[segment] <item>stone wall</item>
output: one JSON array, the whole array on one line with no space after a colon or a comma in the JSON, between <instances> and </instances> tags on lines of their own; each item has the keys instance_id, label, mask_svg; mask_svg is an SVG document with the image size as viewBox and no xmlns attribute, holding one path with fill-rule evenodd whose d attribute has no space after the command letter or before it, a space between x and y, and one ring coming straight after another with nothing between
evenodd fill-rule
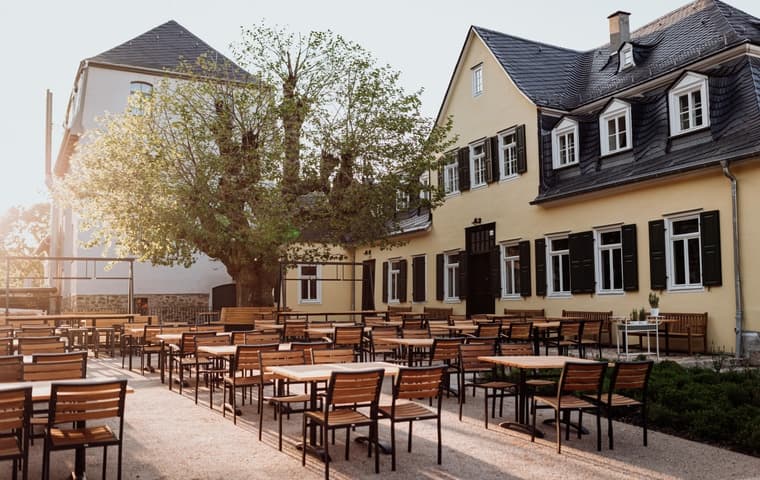
<instances>
[{"instance_id":1,"label":"stone wall","mask_svg":"<svg viewBox=\"0 0 760 480\"><path fill-rule=\"evenodd\" d=\"M194 321L198 312L210 310L209 294L148 294L142 295L136 294L134 297L136 305L134 309L135 313L158 316L161 322L175 322ZM128 297L124 295L79 295L63 299L63 312L128 312Z\"/></svg>"}]
</instances>

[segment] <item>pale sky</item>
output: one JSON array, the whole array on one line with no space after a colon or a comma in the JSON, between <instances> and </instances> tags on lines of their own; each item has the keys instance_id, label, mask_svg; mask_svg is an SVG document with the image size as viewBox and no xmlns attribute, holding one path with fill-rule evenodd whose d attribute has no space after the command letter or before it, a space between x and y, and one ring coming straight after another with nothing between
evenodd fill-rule
<instances>
[{"instance_id":1,"label":"pale sky","mask_svg":"<svg viewBox=\"0 0 760 480\"><path fill-rule=\"evenodd\" d=\"M66 104L79 62L124 42L170 19L174 19L216 49L230 56L229 44L239 39L241 27L253 25L263 20L270 24L284 25L297 32L329 29L364 46L380 60L402 72L402 81L409 91L424 87L423 108L428 116L436 115L469 26L473 24L538 41L583 50L604 44L609 39L607 16L617 10L630 11L632 30L684 4L686 0L530 0L526 1L438 0L388 0L371 2L356 0L283 1L133 0L122 2L98 0L2 0L0 4L0 42L4 52L1 85L5 107L0 115L0 214L13 205L25 205L46 199L44 176L44 141L45 89L53 91L53 163L59 147ZM735 7L760 17L760 3L755 0L727 0Z\"/></svg>"}]
</instances>

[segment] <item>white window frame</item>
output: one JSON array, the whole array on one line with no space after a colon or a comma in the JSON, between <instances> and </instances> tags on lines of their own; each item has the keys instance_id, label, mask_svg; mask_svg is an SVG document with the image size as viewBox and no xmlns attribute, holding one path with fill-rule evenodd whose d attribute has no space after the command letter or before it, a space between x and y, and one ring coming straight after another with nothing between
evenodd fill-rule
<instances>
[{"instance_id":1,"label":"white window frame","mask_svg":"<svg viewBox=\"0 0 760 480\"><path fill-rule=\"evenodd\" d=\"M515 264L519 263L520 257L519 253L515 256L508 256L507 253L509 248L518 246L518 242L505 242L500 245L501 251L500 259L501 261L501 299L516 299L521 298L521 292L516 288L515 279L519 279L520 271L519 266L515 268ZM508 282L507 272L509 270L513 271L512 282ZM511 294L508 290L512 290Z\"/></svg>"},{"instance_id":2,"label":"white window frame","mask_svg":"<svg viewBox=\"0 0 760 480\"><path fill-rule=\"evenodd\" d=\"M622 259L622 231L621 227L610 227L608 228L602 228L594 230L595 238L595 251L596 289L597 294L624 294L624 273ZM610 259L610 268L611 288L607 289L603 288L603 263L602 261L603 251L609 251ZM612 260L614 250L620 250L621 262L620 267L621 287L616 289L614 286L614 263ZM620 235L620 243L614 244L602 245L602 234L612 232L618 232Z\"/></svg>"},{"instance_id":3,"label":"white window frame","mask_svg":"<svg viewBox=\"0 0 760 480\"><path fill-rule=\"evenodd\" d=\"M388 259L388 279L387 277L388 285L388 304L396 304L400 303L400 291L401 293L399 282L401 273L400 266L401 258ZM394 263L397 266L394 268Z\"/></svg>"},{"instance_id":4,"label":"white window frame","mask_svg":"<svg viewBox=\"0 0 760 480\"><path fill-rule=\"evenodd\" d=\"M459 261L455 262L451 262L451 257L460 255L462 252L458 250L454 251L444 252L444 302L449 303L460 303L459 293ZM451 278L451 284L449 281Z\"/></svg>"},{"instance_id":5,"label":"white window frame","mask_svg":"<svg viewBox=\"0 0 760 480\"><path fill-rule=\"evenodd\" d=\"M444 181L443 189L446 196L456 195L460 193L459 187L458 166L458 161L455 159L444 165L443 177Z\"/></svg>"},{"instance_id":6,"label":"white window frame","mask_svg":"<svg viewBox=\"0 0 760 480\"><path fill-rule=\"evenodd\" d=\"M470 171L470 175L471 189L485 186L487 183L487 170L489 166L486 161L486 140L469 145ZM477 156L475 152L476 147L481 149L481 153ZM483 178L477 178L479 174Z\"/></svg>"},{"instance_id":7,"label":"white window frame","mask_svg":"<svg viewBox=\"0 0 760 480\"><path fill-rule=\"evenodd\" d=\"M419 194L420 200L431 200L431 192L425 189L430 186L430 172L425 172L420 175L419 180L421 187Z\"/></svg>"},{"instance_id":8,"label":"white window frame","mask_svg":"<svg viewBox=\"0 0 760 480\"><path fill-rule=\"evenodd\" d=\"M498 134L500 176L500 180L506 180L514 178L518 176L517 156L517 135L516 128L512 128ZM512 139L511 143L506 143L507 139L510 135Z\"/></svg>"},{"instance_id":9,"label":"white window frame","mask_svg":"<svg viewBox=\"0 0 760 480\"><path fill-rule=\"evenodd\" d=\"M298 287L298 292L299 304L322 304L322 282L320 281L321 277L321 265L305 264L298 264L298 271L299 278ZM304 298L302 281L304 280L314 282L316 293L316 298L313 299L309 298ZM316 267L316 275L303 275L302 267Z\"/></svg>"},{"instance_id":10,"label":"white window frame","mask_svg":"<svg viewBox=\"0 0 760 480\"><path fill-rule=\"evenodd\" d=\"M483 65L482 63L475 66L471 68L472 76L472 96L475 97L482 95L483 91Z\"/></svg>"},{"instance_id":11,"label":"white window frame","mask_svg":"<svg viewBox=\"0 0 760 480\"><path fill-rule=\"evenodd\" d=\"M601 153L603 156L622 152L632 149L631 106L626 102L616 99L608 105L608 106L600 115L599 119L600 137ZM609 130L609 121L615 120L616 130L616 149L610 149L609 142L610 133ZM626 146L621 148L620 143L619 118L625 118L625 140Z\"/></svg>"},{"instance_id":12,"label":"white window frame","mask_svg":"<svg viewBox=\"0 0 760 480\"><path fill-rule=\"evenodd\" d=\"M689 72L669 91L668 96L669 106L670 128L671 136L679 135L708 128L710 124L709 91L708 84L708 77L697 73ZM681 128L680 115L680 97L687 95L689 110L689 128ZM695 126L696 112L693 103L693 93L700 92L701 102L701 110L702 124Z\"/></svg>"},{"instance_id":13,"label":"white window frame","mask_svg":"<svg viewBox=\"0 0 760 480\"><path fill-rule=\"evenodd\" d=\"M408 210L410 206L410 197L408 193L400 190L396 192L396 211L402 212Z\"/></svg>"},{"instance_id":14,"label":"white window frame","mask_svg":"<svg viewBox=\"0 0 760 480\"><path fill-rule=\"evenodd\" d=\"M130 83L129 97L131 98L135 95L139 95L144 97L148 97L152 96L154 86L149 82L138 80L132 81ZM136 105L132 107L131 112L134 115L142 115L143 113L142 109Z\"/></svg>"},{"instance_id":15,"label":"white window frame","mask_svg":"<svg viewBox=\"0 0 760 480\"><path fill-rule=\"evenodd\" d=\"M665 217L666 241L666 269L668 289L676 291L683 290L701 290L703 287L703 274L701 251L702 244L701 233L701 224L699 214L692 214L669 217ZM698 243L698 247L697 251L699 256L698 266L699 264L699 283L691 283L687 280L691 277L688 269L689 263L688 240L696 239ZM684 241L684 269L686 284L675 284L675 262L674 241ZM674 235L674 224L681 221L687 221L696 219L698 228L696 232L693 233Z\"/></svg>"},{"instance_id":16,"label":"white window frame","mask_svg":"<svg viewBox=\"0 0 760 480\"><path fill-rule=\"evenodd\" d=\"M620 49L619 56L619 68L618 72L622 71L628 68L635 66L635 62L633 54L633 44L627 43Z\"/></svg>"},{"instance_id":17,"label":"white window frame","mask_svg":"<svg viewBox=\"0 0 760 480\"><path fill-rule=\"evenodd\" d=\"M571 288L569 248L569 236L565 234L546 237L546 260L547 286L548 296L553 297L567 297L572 295ZM560 290L555 291L553 279L554 275L554 270L552 258L556 256L560 257L560 271L562 263L561 256L567 256L568 268L568 272L567 285L565 285L560 272ZM553 246L553 240L568 240L568 249L554 251Z\"/></svg>"},{"instance_id":18,"label":"white window frame","mask_svg":"<svg viewBox=\"0 0 760 480\"><path fill-rule=\"evenodd\" d=\"M559 169L569 167L579 163L579 130L578 123L572 119L564 118L552 131L552 151L553 169ZM573 135L573 146L572 159L568 154L566 162L562 163L565 155L560 156L560 138L571 134Z\"/></svg>"}]
</instances>

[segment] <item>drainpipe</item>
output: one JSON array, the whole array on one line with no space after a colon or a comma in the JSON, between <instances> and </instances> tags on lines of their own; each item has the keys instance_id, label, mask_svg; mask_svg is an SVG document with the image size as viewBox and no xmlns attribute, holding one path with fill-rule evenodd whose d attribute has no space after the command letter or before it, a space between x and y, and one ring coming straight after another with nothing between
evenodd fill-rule
<instances>
[{"instance_id":1,"label":"drainpipe","mask_svg":"<svg viewBox=\"0 0 760 480\"><path fill-rule=\"evenodd\" d=\"M735 332L736 336L735 343L735 355L737 358L741 357L742 351L743 300L740 264L740 254L739 233L737 179L730 170L728 161L724 160L720 162L724 176L729 179L731 186L733 242L734 277L735 289Z\"/></svg>"}]
</instances>

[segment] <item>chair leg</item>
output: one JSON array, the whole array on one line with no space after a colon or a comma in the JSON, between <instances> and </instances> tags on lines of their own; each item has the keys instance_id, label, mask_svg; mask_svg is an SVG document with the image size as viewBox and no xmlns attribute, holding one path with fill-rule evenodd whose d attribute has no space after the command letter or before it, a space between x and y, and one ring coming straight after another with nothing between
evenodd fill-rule
<instances>
[{"instance_id":1,"label":"chair leg","mask_svg":"<svg viewBox=\"0 0 760 480\"><path fill-rule=\"evenodd\" d=\"M437 453L438 455L437 462L440 466L442 462L442 452L441 419L440 411L439 410L437 420Z\"/></svg>"},{"instance_id":2,"label":"chair leg","mask_svg":"<svg viewBox=\"0 0 760 480\"><path fill-rule=\"evenodd\" d=\"M600 409L597 405L596 409L596 413L597 435L597 450L601 452L601 438L600 434L601 428Z\"/></svg>"},{"instance_id":3,"label":"chair leg","mask_svg":"<svg viewBox=\"0 0 760 480\"><path fill-rule=\"evenodd\" d=\"M119 443L118 447L117 448L117 480L121 480L122 478L122 443Z\"/></svg>"},{"instance_id":4,"label":"chair leg","mask_svg":"<svg viewBox=\"0 0 760 480\"><path fill-rule=\"evenodd\" d=\"M409 422L408 441L408 452L411 453L412 451L412 444L413 426L413 422L411 421Z\"/></svg>"},{"instance_id":5,"label":"chair leg","mask_svg":"<svg viewBox=\"0 0 760 480\"><path fill-rule=\"evenodd\" d=\"M350 452L349 454L350 446L350 435L351 429L347 427L346 432L345 453L345 460L347 461L349 460Z\"/></svg>"},{"instance_id":6,"label":"chair leg","mask_svg":"<svg viewBox=\"0 0 760 480\"><path fill-rule=\"evenodd\" d=\"M107 466L107 446L104 446L103 458L102 471L102 478L104 479L106 478Z\"/></svg>"},{"instance_id":7,"label":"chair leg","mask_svg":"<svg viewBox=\"0 0 760 480\"><path fill-rule=\"evenodd\" d=\"M278 418L278 450L282 452L282 425L283 415L281 410L280 410ZM274 409L281 409L282 404L277 404Z\"/></svg>"},{"instance_id":8,"label":"chair leg","mask_svg":"<svg viewBox=\"0 0 760 480\"><path fill-rule=\"evenodd\" d=\"M536 408L535 399L532 399L531 404L532 421L531 436L531 442L535 442L536 422Z\"/></svg>"},{"instance_id":9,"label":"chair leg","mask_svg":"<svg viewBox=\"0 0 760 480\"><path fill-rule=\"evenodd\" d=\"M642 421L643 427L643 445L647 447L647 442L648 428L647 423L646 404L644 403L641 408Z\"/></svg>"},{"instance_id":10,"label":"chair leg","mask_svg":"<svg viewBox=\"0 0 760 480\"><path fill-rule=\"evenodd\" d=\"M372 432L371 437L373 441L374 446L375 466L375 474L379 473L380 468L379 463L379 431L377 418L375 418L373 423L370 428L371 432Z\"/></svg>"},{"instance_id":11,"label":"chair leg","mask_svg":"<svg viewBox=\"0 0 760 480\"><path fill-rule=\"evenodd\" d=\"M18 476L18 459L14 458L12 462L12 480L17 480Z\"/></svg>"},{"instance_id":12,"label":"chair leg","mask_svg":"<svg viewBox=\"0 0 760 480\"><path fill-rule=\"evenodd\" d=\"M488 418L489 414L488 409L488 401L489 397L488 392L488 388L484 388L484 423L486 430L488 427ZM493 411L493 406L492 409Z\"/></svg>"},{"instance_id":13,"label":"chair leg","mask_svg":"<svg viewBox=\"0 0 760 480\"><path fill-rule=\"evenodd\" d=\"M395 433L395 423L392 419L391 422L391 447L392 453L391 451L392 461L392 471L396 471L396 456Z\"/></svg>"},{"instance_id":14,"label":"chair leg","mask_svg":"<svg viewBox=\"0 0 760 480\"><path fill-rule=\"evenodd\" d=\"M581 437L582 431L581 433L582 427L582 420L583 410L581 409L579 409L579 415L578 424L579 428L577 430L577 438L580 439ZM569 428L569 423L568 426Z\"/></svg>"},{"instance_id":15,"label":"chair leg","mask_svg":"<svg viewBox=\"0 0 760 480\"><path fill-rule=\"evenodd\" d=\"M307 442L306 436L307 424L307 416L304 412L302 424L302 466L306 466L306 450Z\"/></svg>"},{"instance_id":16,"label":"chair leg","mask_svg":"<svg viewBox=\"0 0 760 480\"><path fill-rule=\"evenodd\" d=\"M324 449L325 478L325 480L329 480L329 465L330 461L329 448L329 444L327 436L327 432L328 428L326 424L322 427L322 445Z\"/></svg>"},{"instance_id":17,"label":"chair leg","mask_svg":"<svg viewBox=\"0 0 760 480\"><path fill-rule=\"evenodd\" d=\"M608 433L609 449L612 450L614 449L613 440L613 429L612 418L611 409L607 407L606 414L607 412L608 429Z\"/></svg>"},{"instance_id":18,"label":"chair leg","mask_svg":"<svg viewBox=\"0 0 760 480\"><path fill-rule=\"evenodd\" d=\"M557 454L561 453L561 428L560 415L560 411L558 408L555 412L556 436L557 434Z\"/></svg>"}]
</instances>

